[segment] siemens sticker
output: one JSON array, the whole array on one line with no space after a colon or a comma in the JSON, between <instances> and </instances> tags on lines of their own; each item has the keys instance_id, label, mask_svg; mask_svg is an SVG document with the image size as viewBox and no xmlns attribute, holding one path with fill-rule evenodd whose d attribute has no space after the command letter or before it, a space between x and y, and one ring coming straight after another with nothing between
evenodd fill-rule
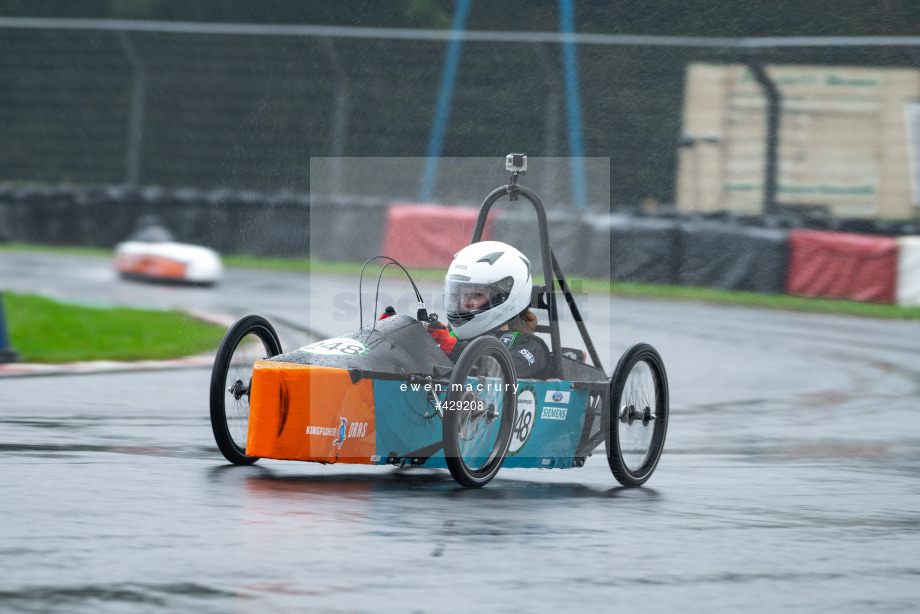
<instances>
[{"instance_id":1,"label":"siemens sticker","mask_svg":"<svg viewBox=\"0 0 920 614\"><path fill-rule=\"evenodd\" d=\"M541 419L558 420L565 420L567 415L567 408L563 407L559 407L545 406L542 410Z\"/></svg>"}]
</instances>

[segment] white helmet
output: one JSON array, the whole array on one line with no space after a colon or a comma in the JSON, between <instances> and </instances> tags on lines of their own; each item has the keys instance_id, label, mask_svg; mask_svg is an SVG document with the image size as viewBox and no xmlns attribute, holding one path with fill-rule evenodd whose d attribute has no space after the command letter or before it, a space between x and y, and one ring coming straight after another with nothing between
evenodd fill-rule
<instances>
[{"instance_id":1,"label":"white helmet","mask_svg":"<svg viewBox=\"0 0 920 614\"><path fill-rule=\"evenodd\" d=\"M485 241L472 244L464 248L455 255L446 275L444 295L447 319L458 339L469 339L500 326L530 306L532 284L529 261L520 251L505 243L494 241Z\"/></svg>"}]
</instances>

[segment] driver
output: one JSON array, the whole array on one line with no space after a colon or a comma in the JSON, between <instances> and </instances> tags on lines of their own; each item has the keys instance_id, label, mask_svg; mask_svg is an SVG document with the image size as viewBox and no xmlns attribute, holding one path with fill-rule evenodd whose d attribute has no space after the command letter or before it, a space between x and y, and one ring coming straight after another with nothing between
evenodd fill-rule
<instances>
[{"instance_id":1,"label":"driver","mask_svg":"<svg viewBox=\"0 0 920 614\"><path fill-rule=\"evenodd\" d=\"M442 349L454 362L473 338L486 334L496 336L507 346L511 354L517 376L523 379L537 379L544 377L550 366L550 352L545 342L534 334L537 326L537 318L529 309L532 291L532 283L529 260L518 250L507 244L495 241L484 241L467 246L455 255L445 277L444 296L447 319L450 329L436 322L428 327L429 332Z\"/></svg>"}]
</instances>

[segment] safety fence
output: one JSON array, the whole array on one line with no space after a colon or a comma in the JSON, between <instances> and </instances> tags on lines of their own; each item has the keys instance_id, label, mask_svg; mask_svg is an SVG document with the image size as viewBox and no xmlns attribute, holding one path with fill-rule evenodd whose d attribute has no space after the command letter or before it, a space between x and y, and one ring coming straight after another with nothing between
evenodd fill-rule
<instances>
[{"instance_id":1,"label":"safety fence","mask_svg":"<svg viewBox=\"0 0 920 614\"><path fill-rule=\"evenodd\" d=\"M836 214L910 218L920 215L920 182L913 192L909 180L920 178L913 153L920 135L904 118L917 116L916 38L743 39L575 34L509 31L466 32L439 156L476 157L519 151L540 157L602 157L610 160L603 202L587 198L587 208L627 210L663 203L695 210L828 207ZM152 185L261 191L309 192L311 158L421 157L428 154L451 32L436 30L0 18L0 180L21 182ZM353 184L345 161L329 187L333 194L422 199L419 177L408 196L386 177L366 186ZM571 44L577 53L579 106L570 105L563 50ZM583 152L572 149L573 109L579 108ZM574 190L559 190L559 204L580 209L574 194L582 183L573 181Z\"/></svg>"},{"instance_id":2,"label":"safety fence","mask_svg":"<svg viewBox=\"0 0 920 614\"><path fill-rule=\"evenodd\" d=\"M568 276L705 287L909 305L920 305L920 224L825 218L774 218L759 216L576 213L548 212L550 241L563 270ZM0 240L53 245L112 247L135 232L137 220L156 214L179 241L206 245L226 254L308 257L326 261L360 262L383 253L407 266L445 269L454 253L469 242L477 214L476 208L366 200L312 200L304 194L126 188L122 186L80 190L68 188L0 188ZM532 211L496 208L483 237L512 243L531 258L536 273L540 273L537 223Z\"/></svg>"}]
</instances>

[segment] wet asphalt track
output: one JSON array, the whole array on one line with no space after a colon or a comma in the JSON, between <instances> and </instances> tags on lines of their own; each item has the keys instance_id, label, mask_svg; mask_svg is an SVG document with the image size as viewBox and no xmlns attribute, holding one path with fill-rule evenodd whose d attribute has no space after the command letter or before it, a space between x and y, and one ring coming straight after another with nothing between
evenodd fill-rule
<instances>
[{"instance_id":1,"label":"wet asphalt track","mask_svg":"<svg viewBox=\"0 0 920 614\"><path fill-rule=\"evenodd\" d=\"M618 489L601 452L573 470L505 470L483 491L459 490L446 471L362 468L265 461L248 468L227 466L213 444L207 417L208 369L0 379L0 612L248 612L601 611L916 612L920 583L920 324L659 302L586 297L588 320L608 371L630 343L648 340L662 351L671 383L672 415L664 455L652 480L643 489ZM356 327L348 307L354 296L354 280L231 270L226 283L212 289L144 285L117 280L104 259L81 258L65 263L57 257L0 252L0 290L33 290L90 302L184 306L238 316L251 311L296 324L301 330L280 326L287 347L308 340L304 327L333 335Z\"/></svg>"}]
</instances>

